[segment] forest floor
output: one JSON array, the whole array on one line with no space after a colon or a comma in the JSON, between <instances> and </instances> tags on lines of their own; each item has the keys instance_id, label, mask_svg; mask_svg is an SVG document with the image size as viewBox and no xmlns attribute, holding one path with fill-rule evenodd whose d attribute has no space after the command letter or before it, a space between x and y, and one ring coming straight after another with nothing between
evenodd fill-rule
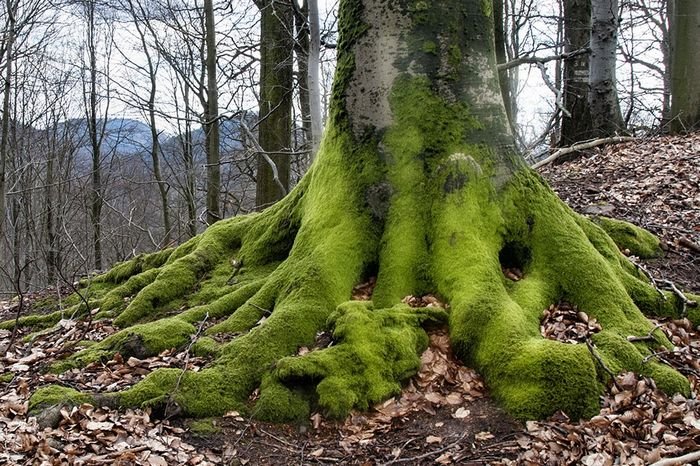
<instances>
[{"instance_id":1,"label":"forest floor","mask_svg":"<svg viewBox=\"0 0 700 466\"><path fill-rule=\"evenodd\" d=\"M208 361L172 350L144 360L115 358L58 376L41 373L44 365L60 356L60 347L79 339L102 339L116 331L108 321L88 323L65 320L29 342L22 340L27 330L20 330L10 348L11 331L0 332L0 464L236 465L339 464L367 465L406 464L523 464L644 465L665 459L696 455L665 464L690 463L700 458L700 340L700 332L686 320L657 322L675 345L674 351L655 356L683 372L691 381L694 397L667 396L655 389L654 382L631 373L621 374L601 399L601 413L588 421L573 422L560 412L545 422L518 423L502 412L491 399L479 375L453 358L445 330L431 332L430 345L421 357L422 368L399 395L365 413L355 413L343 421L330 421L315 412L304 426L274 425L251 420L236 412L208 420L167 419L149 410L116 411L87 405L57 410L39 419L27 415L28 397L38 387L53 382L88 391L111 391L128 387L159 366L200 370ZM663 258L642 263L655 277L671 280L687 291L700 292L700 140L700 133L691 136L655 138L589 151L578 159L542 169L542 174L567 203L579 212L622 218L651 230L662 238L666 252ZM543 312L542 332L551 338L580 343L597 324L564 302ZM55 289L26 296L23 308L41 311L41 304ZM14 317L18 302L0 302L0 321ZM444 306L435 297L408 298L409 304ZM371 293L372 282L356 287L354 299L367 299Z\"/></svg>"}]
</instances>

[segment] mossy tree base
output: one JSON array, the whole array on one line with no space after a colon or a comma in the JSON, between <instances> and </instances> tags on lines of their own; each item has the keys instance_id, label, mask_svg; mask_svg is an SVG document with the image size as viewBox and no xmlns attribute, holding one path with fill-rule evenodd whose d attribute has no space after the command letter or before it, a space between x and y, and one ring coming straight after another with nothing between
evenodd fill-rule
<instances>
[{"instance_id":1,"label":"mossy tree base","mask_svg":"<svg viewBox=\"0 0 700 466\"><path fill-rule=\"evenodd\" d=\"M515 153L500 97L493 47L490 1L398 2L343 0L340 15L341 37L331 116L317 160L298 186L281 202L259 214L221 221L177 249L139 258L119 266L95 281L103 290L98 317L113 317L123 331L62 363L60 369L129 349L155 353L172 345L186 346L203 320L218 319L192 347L197 353L213 355L211 366L197 373L159 369L130 389L99 399L124 406L176 404L185 415L207 417L235 410L272 420L304 419L313 407L339 418L355 408L364 409L400 391L401 383L417 371L420 352L428 342L423 326L446 321L455 353L483 374L493 395L517 418L543 418L561 409L574 418L595 414L608 375L585 345L569 345L543 338L539 331L541 311L563 299L598 320L603 330L593 337L596 353L612 371L632 370L653 377L666 392L689 393L688 380L668 367L644 359L654 349L671 344L656 331L657 341L630 343L626 337L647 335L653 326L643 315L675 315L682 306L674 295L661 295L627 259L601 227L571 211ZM434 309L410 309L400 304L403 297L433 292L451 304L449 315ZM378 278L371 303L348 302L353 287L373 274ZM319 331L331 331L336 345L297 356L300 347L312 347ZM513 266L525 272L522 281L510 281L501 270ZM212 335L228 333L230 342L218 344ZM32 406L41 406L43 393L36 393ZM700 311L689 316L700 324Z\"/></svg>"}]
</instances>

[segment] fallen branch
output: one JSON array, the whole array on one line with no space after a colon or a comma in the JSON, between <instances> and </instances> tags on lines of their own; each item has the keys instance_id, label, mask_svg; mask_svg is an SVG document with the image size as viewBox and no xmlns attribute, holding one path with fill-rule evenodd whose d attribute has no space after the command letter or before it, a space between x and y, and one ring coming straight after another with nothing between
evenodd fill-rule
<instances>
[{"instance_id":1,"label":"fallen branch","mask_svg":"<svg viewBox=\"0 0 700 466\"><path fill-rule=\"evenodd\" d=\"M432 451L416 456L404 458L396 458L388 462L383 464L383 466L387 466L396 463L414 462L431 457L449 450L460 444L463 441L467 434L465 431L458 440L444 447L437 450Z\"/></svg>"},{"instance_id":2,"label":"fallen branch","mask_svg":"<svg viewBox=\"0 0 700 466\"><path fill-rule=\"evenodd\" d=\"M670 458L663 459L652 464L651 466L674 466L691 463L694 461L700 460L700 451L696 451L678 457Z\"/></svg>"},{"instance_id":3,"label":"fallen branch","mask_svg":"<svg viewBox=\"0 0 700 466\"><path fill-rule=\"evenodd\" d=\"M694 252L699 253L700 253L700 246L685 237L681 237L678 241L678 245L686 248Z\"/></svg>"},{"instance_id":4,"label":"fallen branch","mask_svg":"<svg viewBox=\"0 0 700 466\"><path fill-rule=\"evenodd\" d=\"M634 261L630 260L634 265L640 271L647 277L651 284L664 300L667 300L666 294L665 296L662 291L659 287L656 281L651 273L639 263Z\"/></svg>"},{"instance_id":5,"label":"fallen branch","mask_svg":"<svg viewBox=\"0 0 700 466\"><path fill-rule=\"evenodd\" d=\"M532 168L537 169L552 162L562 156L568 154L583 150L589 149L606 144L627 142L635 140L637 138L625 136L614 136L616 137L603 138L575 144L571 147L559 149L547 158L533 165Z\"/></svg>"},{"instance_id":6,"label":"fallen branch","mask_svg":"<svg viewBox=\"0 0 700 466\"><path fill-rule=\"evenodd\" d=\"M695 301L689 299L685 296L683 292L679 290L673 282L669 280L662 280L661 282L666 288L674 293L681 301L683 305L681 312L681 317L685 317L687 314L687 307L696 307L698 303Z\"/></svg>"}]
</instances>

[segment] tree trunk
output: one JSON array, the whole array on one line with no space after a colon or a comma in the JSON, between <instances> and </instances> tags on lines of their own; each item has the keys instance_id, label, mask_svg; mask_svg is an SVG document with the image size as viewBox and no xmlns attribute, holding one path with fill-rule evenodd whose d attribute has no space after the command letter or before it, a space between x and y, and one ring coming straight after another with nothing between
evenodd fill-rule
<instances>
[{"instance_id":1,"label":"tree trunk","mask_svg":"<svg viewBox=\"0 0 700 466\"><path fill-rule=\"evenodd\" d=\"M508 59L506 51L505 34L505 23L503 3L504 0L493 0L493 6L495 45L496 60L498 64L506 63ZM511 90L511 84L508 70L501 70L499 73L499 80L501 92L505 107L505 110L510 124L514 126L512 107L513 109Z\"/></svg>"},{"instance_id":2,"label":"tree trunk","mask_svg":"<svg viewBox=\"0 0 700 466\"><path fill-rule=\"evenodd\" d=\"M386 2L382 0L343 0L340 4L338 62L327 129L318 156L309 172L286 198L260 214L224 220L171 252L161 252L124 263L96 280L111 288L100 301L98 317L111 316L123 332L60 363L62 370L124 349L120 339L142 335L149 354L167 347L188 345L203 319L218 320L192 348L216 358L208 368L196 373L172 369L156 370L133 388L95 400L127 406L176 404L188 416L209 416L235 409L273 420L309 419L310 403L330 416L343 417L352 409L365 409L401 391L401 384L421 367L419 355L429 341L423 325L448 325L454 353L483 374L494 397L518 418L546 417L560 409L575 418L598 413L603 383L609 376L585 344L566 344L540 335L540 315L551 305L564 299L598 321L604 330L589 337L595 353L615 372L632 368L654 378L665 391L690 393L688 379L656 361L641 362L657 346L673 347L661 334L650 344L628 342L628 335L646 336L654 328L639 309L672 315L679 301L670 293L665 301L601 229L565 206L515 151L501 95L495 57L491 1L457 0L434 2ZM434 293L450 304L449 312L438 307L409 308L403 299ZM354 286L376 276L371 301L349 301ZM312 347L321 330L333 335L334 345L299 356L299 347ZM186 296L200 305L160 320L150 320L169 306L179 307ZM522 280L512 282L503 271L516 268L523 272ZM211 337L226 332L234 338L223 345ZM700 324L700 311L692 310L689 317ZM250 394L259 388L259 396L250 408ZM41 403L40 392L31 403Z\"/></svg>"},{"instance_id":3,"label":"tree trunk","mask_svg":"<svg viewBox=\"0 0 700 466\"><path fill-rule=\"evenodd\" d=\"M6 200L6 170L9 151L10 106L11 90L12 86L14 50L16 20L15 16L16 12L16 7L11 0L6 0L6 10L8 17L7 24L7 28L5 32L5 52L2 117L0 132L0 237L2 237L4 230L4 224L6 216L5 204Z\"/></svg>"},{"instance_id":4,"label":"tree trunk","mask_svg":"<svg viewBox=\"0 0 700 466\"><path fill-rule=\"evenodd\" d=\"M206 38L207 102L204 127L205 133L205 148L207 156L207 224L211 225L221 219L220 200L221 183L220 170L220 144L218 110L217 58L216 53L216 33L215 28L213 0L204 0L204 6Z\"/></svg>"},{"instance_id":5,"label":"tree trunk","mask_svg":"<svg viewBox=\"0 0 700 466\"><path fill-rule=\"evenodd\" d=\"M673 0L674 4L671 23L672 48L671 73L672 114L675 118L672 122L672 128L673 132L689 131L700 127L700 56L697 45L700 41L700 3L696 0Z\"/></svg>"},{"instance_id":6,"label":"tree trunk","mask_svg":"<svg viewBox=\"0 0 700 466\"><path fill-rule=\"evenodd\" d=\"M569 146L577 142L593 138L591 112L588 99L589 89L589 67L590 55L582 54L564 61L564 90L563 101L564 107L571 113L570 117L563 115L562 120L560 146ZM591 36L591 0L564 0L564 11L565 53L588 48Z\"/></svg>"},{"instance_id":7,"label":"tree trunk","mask_svg":"<svg viewBox=\"0 0 700 466\"><path fill-rule=\"evenodd\" d=\"M310 34L310 29L308 15L308 5L306 0L298 9L295 9L295 22L296 44L295 50L297 59L298 74L297 78L302 127L304 134L304 150L313 151L313 135L310 96L309 84Z\"/></svg>"},{"instance_id":8,"label":"tree trunk","mask_svg":"<svg viewBox=\"0 0 700 466\"><path fill-rule=\"evenodd\" d=\"M594 137L606 137L613 136L624 130L624 126L616 88L616 66L617 36L619 24L619 9L617 0L592 0L592 22L590 46L591 50L590 65L590 84L589 99Z\"/></svg>"},{"instance_id":9,"label":"tree trunk","mask_svg":"<svg viewBox=\"0 0 700 466\"><path fill-rule=\"evenodd\" d=\"M323 126L321 104L320 71L320 20L319 15L318 0L308 0L309 38L309 52L307 64L308 72L308 87L312 136L312 160L318 152L320 145Z\"/></svg>"},{"instance_id":10,"label":"tree trunk","mask_svg":"<svg viewBox=\"0 0 700 466\"><path fill-rule=\"evenodd\" d=\"M294 39L292 35L293 27L293 8L289 0L266 0L258 3L261 13L261 27L260 106L258 132L259 144L276 166L278 180L274 179L274 171L267 159L261 155L258 156L256 183L256 205L259 209L269 206L284 196L289 188L291 136L292 123L291 118L293 78L293 59Z\"/></svg>"},{"instance_id":11,"label":"tree trunk","mask_svg":"<svg viewBox=\"0 0 700 466\"><path fill-rule=\"evenodd\" d=\"M87 45L89 57L89 93L87 107L87 121L92 160L91 195L90 217L92 228L92 239L94 259L94 266L96 270L103 270L102 252L101 215L103 204L102 169L101 164L101 139L98 127L97 60L95 4L94 0L88 0L85 4L87 20Z\"/></svg>"}]
</instances>

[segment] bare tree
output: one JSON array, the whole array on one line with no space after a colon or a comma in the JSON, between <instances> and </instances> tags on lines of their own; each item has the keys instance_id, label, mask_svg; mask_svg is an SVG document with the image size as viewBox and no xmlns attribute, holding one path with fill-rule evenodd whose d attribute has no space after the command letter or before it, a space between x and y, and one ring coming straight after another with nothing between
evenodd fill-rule
<instances>
[{"instance_id":1,"label":"bare tree","mask_svg":"<svg viewBox=\"0 0 700 466\"><path fill-rule=\"evenodd\" d=\"M220 172L220 143L218 109L217 58L216 31L216 24L214 18L214 8L212 0L204 0L206 55L207 92L206 110L204 114L205 148L207 159L207 223L210 225L221 219L220 202L221 177Z\"/></svg>"},{"instance_id":2,"label":"bare tree","mask_svg":"<svg viewBox=\"0 0 700 466\"><path fill-rule=\"evenodd\" d=\"M147 41L149 21L147 11L142 0L125 0L123 7L129 15L137 35L139 50L145 60L145 66L131 58L129 53L120 50L129 67L137 72L140 77L145 81L145 96L140 92L142 87L131 80L126 86L122 86L122 91L128 94L127 101L144 112L150 129L151 139L150 155L152 166L153 176L157 185L160 198L163 228L162 246L170 243L172 239L172 224L168 196L169 186L162 173L161 166L161 159L160 134L157 116L156 100L158 91L158 73L160 66L160 57L152 52L152 46Z\"/></svg>"},{"instance_id":3,"label":"bare tree","mask_svg":"<svg viewBox=\"0 0 700 466\"><path fill-rule=\"evenodd\" d=\"M579 141L590 138L592 134L590 108L588 99L589 89L589 66L590 58L588 54L582 54L564 61L563 82L564 87L563 102L569 114L563 117L561 130L560 145L567 146ZM565 52L571 52L589 47L591 32L591 0L564 0L564 10Z\"/></svg>"}]
</instances>

